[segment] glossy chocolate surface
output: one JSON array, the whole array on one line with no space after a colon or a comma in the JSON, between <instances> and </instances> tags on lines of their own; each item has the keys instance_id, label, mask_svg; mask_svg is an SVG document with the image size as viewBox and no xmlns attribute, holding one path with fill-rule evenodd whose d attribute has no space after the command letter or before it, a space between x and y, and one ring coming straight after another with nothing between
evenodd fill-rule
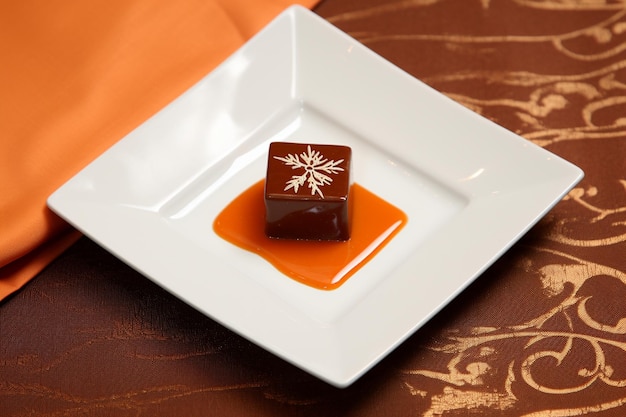
<instances>
[{"instance_id":1,"label":"glossy chocolate surface","mask_svg":"<svg viewBox=\"0 0 626 417\"><path fill-rule=\"evenodd\" d=\"M344 146L334 145L304 144L284 142L275 142L270 144L264 195L266 212L266 235L273 238L312 240L332 240L343 241L350 239L351 211L351 148Z\"/></svg>"}]
</instances>

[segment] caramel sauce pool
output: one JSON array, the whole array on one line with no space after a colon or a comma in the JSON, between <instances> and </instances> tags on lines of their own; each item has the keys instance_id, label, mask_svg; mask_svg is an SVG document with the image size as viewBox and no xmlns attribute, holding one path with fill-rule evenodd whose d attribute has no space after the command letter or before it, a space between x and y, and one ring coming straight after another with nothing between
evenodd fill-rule
<instances>
[{"instance_id":1,"label":"caramel sauce pool","mask_svg":"<svg viewBox=\"0 0 626 417\"><path fill-rule=\"evenodd\" d=\"M404 212L357 184L352 185L353 198L352 231L350 240L344 242L312 241L305 241L282 239L270 239L265 234L264 179L246 190L230 203L216 218L213 225L214 231L223 239L241 248L256 253L264 258L285 275L297 281L318 289L329 290L336 289L378 253L402 228L408 220Z\"/></svg>"}]
</instances>

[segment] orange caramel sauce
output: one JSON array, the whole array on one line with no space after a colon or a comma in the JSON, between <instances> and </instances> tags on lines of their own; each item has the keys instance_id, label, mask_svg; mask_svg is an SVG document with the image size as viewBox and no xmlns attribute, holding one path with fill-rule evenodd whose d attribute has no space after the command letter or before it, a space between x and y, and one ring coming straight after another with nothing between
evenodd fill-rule
<instances>
[{"instance_id":1,"label":"orange caramel sauce","mask_svg":"<svg viewBox=\"0 0 626 417\"><path fill-rule=\"evenodd\" d=\"M408 220L404 212L357 184L352 185L353 199L352 228L350 240L344 242L330 241L308 241L268 238L265 233L264 179L246 190L230 203L216 218L213 225L214 231L225 240L241 248L259 254L281 272L294 280L318 289L329 290L336 289L375 256L402 228Z\"/></svg>"}]
</instances>

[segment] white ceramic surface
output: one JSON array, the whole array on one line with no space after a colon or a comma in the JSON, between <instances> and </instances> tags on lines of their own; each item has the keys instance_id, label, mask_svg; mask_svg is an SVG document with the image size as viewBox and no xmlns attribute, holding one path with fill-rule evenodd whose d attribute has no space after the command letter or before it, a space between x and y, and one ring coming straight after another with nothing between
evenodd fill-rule
<instances>
[{"instance_id":1,"label":"white ceramic surface","mask_svg":"<svg viewBox=\"0 0 626 417\"><path fill-rule=\"evenodd\" d=\"M47 202L55 212L137 270L210 317L287 360L334 385L343 387L352 383L440 310L514 243L582 178L582 170L470 111L421 83L306 9L296 6L288 9L213 72L94 161L54 193ZM233 246L217 237L211 228L214 217L237 195L264 176L268 143L275 140L343 144L353 147L354 180L405 211L410 219L406 227L368 264L336 291L315 290L287 278L258 256Z\"/></svg>"}]
</instances>

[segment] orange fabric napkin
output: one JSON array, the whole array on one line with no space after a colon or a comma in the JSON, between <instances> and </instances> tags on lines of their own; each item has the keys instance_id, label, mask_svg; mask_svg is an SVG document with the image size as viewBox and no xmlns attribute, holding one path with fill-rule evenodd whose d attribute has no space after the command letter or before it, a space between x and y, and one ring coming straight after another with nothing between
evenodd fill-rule
<instances>
[{"instance_id":1,"label":"orange fabric napkin","mask_svg":"<svg viewBox=\"0 0 626 417\"><path fill-rule=\"evenodd\" d=\"M0 3L0 175L0 300L19 288L77 239L80 235L46 208L46 198L57 188L106 149L201 78L289 5L295 3L311 8L317 0L178 0L174 1L144 0L68 0L61 3L21 0Z\"/></svg>"}]
</instances>

